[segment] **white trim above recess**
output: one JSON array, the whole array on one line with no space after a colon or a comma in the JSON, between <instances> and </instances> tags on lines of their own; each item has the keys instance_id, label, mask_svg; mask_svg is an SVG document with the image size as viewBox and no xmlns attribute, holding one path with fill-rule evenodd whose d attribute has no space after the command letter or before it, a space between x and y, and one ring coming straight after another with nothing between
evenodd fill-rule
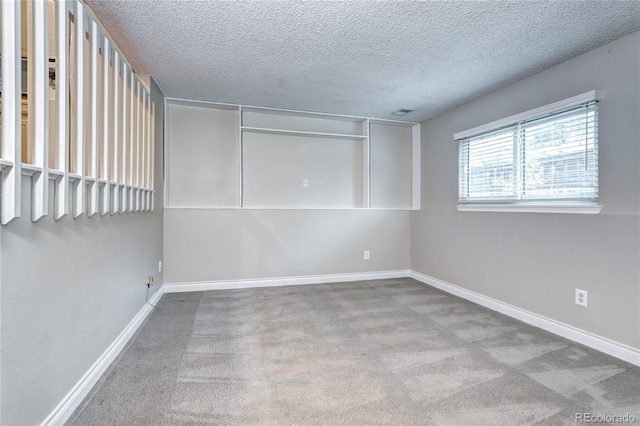
<instances>
[{"instance_id":1,"label":"white trim above recess","mask_svg":"<svg viewBox=\"0 0 640 426\"><path fill-rule=\"evenodd\" d=\"M285 109L268 107L261 107L245 105L241 106L243 112L251 112L264 113L278 115L284 115L302 117L306 117L337 120L358 122L366 120L365 117L352 116L339 114L334 114L310 111L306 111Z\"/></svg>"},{"instance_id":2,"label":"white trim above recess","mask_svg":"<svg viewBox=\"0 0 640 426\"><path fill-rule=\"evenodd\" d=\"M351 139L355 140L360 139L368 139L367 135L344 134L330 133L319 132L301 131L277 129L251 127L247 126L242 126L240 131L248 132L283 135L302 136L318 137L336 139Z\"/></svg>"},{"instance_id":3,"label":"white trim above recess","mask_svg":"<svg viewBox=\"0 0 640 426\"><path fill-rule=\"evenodd\" d=\"M196 100L192 100L181 98L173 98L165 97L164 102L165 104L169 102L175 105L192 106L200 106L218 109L222 109L232 111L239 111L240 105L232 104L215 102Z\"/></svg>"}]
</instances>

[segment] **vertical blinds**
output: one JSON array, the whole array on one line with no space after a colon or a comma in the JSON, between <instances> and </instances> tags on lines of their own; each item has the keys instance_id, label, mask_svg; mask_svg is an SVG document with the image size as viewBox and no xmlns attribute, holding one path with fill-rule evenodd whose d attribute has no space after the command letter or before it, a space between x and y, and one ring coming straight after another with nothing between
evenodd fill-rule
<instances>
[{"instance_id":1,"label":"vertical blinds","mask_svg":"<svg viewBox=\"0 0 640 426\"><path fill-rule=\"evenodd\" d=\"M579 105L532 119L520 121L513 124L476 135L459 139L459 203L482 202L502 202L506 203L552 201L598 201L598 154L597 101L590 101Z\"/></svg>"}]
</instances>

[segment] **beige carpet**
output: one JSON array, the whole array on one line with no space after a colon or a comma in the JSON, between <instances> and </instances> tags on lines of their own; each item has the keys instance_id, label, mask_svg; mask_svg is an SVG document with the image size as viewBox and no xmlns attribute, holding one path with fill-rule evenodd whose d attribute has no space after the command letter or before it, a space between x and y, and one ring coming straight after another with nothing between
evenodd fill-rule
<instances>
[{"instance_id":1,"label":"beige carpet","mask_svg":"<svg viewBox=\"0 0 640 426\"><path fill-rule=\"evenodd\" d=\"M640 368L493 312L410 279L394 279L351 283L189 293L165 295L153 315L69 420L72 425L159 425L215 424L224 425L449 425L576 424L576 413L617 415L632 414L640 421Z\"/></svg>"}]
</instances>

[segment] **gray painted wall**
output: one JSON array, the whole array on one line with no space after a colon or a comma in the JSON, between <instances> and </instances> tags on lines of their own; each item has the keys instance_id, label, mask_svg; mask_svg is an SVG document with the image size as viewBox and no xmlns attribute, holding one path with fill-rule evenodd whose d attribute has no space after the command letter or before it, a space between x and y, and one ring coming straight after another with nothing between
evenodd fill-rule
<instances>
[{"instance_id":1,"label":"gray painted wall","mask_svg":"<svg viewBox=\"0 0 640 426\"><path fill-rule=\"evenodd\" d=\"M243 113L243 126L304 131L359 135L362 134L362 122L327 118L322 118L318 116L299 116L295 112L289 113L282 111L258 112L248 111L244 108Z\"/></svg>"},{"instance_id":2,"label":"gray painted wall","mask_svg":"<svg viewBox=\"0 0 640 426\"><path fill-rule=\"evenodd\" d=\"M636 348L640 348L640 165L640 33L635 33L471 102L422 124L422 211L411 212L411 265L414 270ZM453 140L454 133L595 89L604 91L599 110L599 177L600 199L603 209L601 215L457 212L457 145ZM585 309L574 304L575 287L589 291L589 307Z\"/></svg>"},{"instance_id":3,"label":"gray painted wall","mask_svg":"<svg viewBox=\"0 0 640 426\"><path fill-rule=\"evenodd\" d=\"M235 207L238 202L239 171L238 162L239 112L235 110L215 108L203 103L191 104L178 101L167 101L167 156L171 158L166 170L167 180L167 205L174 206L207 207Z\"/></svg>"},{"instance_id":4,"label":"gray painted wall","mask_svg":"<svg viewBox=\"0 0 640 426\"><path fill-rule=\"evenodd\" d=\"M370 124L370 197L371 207L378 208L412 208L412 166L413 162L412 155L412 127L376 124Z\"/></svg>"},{"instance_id":5,"label":"gray painted wall","mask_svg":"<svg viewBox=\"0 0 640 426\"><path fill-rule=\"evenodd\" d=\"M162 179L163 136L162 127L162 94L153 83L152 96L156 106L155 187L156 191L155 212L73 219L69 215L57 222L50 216L36 224L30 221L30 179L23 178L23 218L1 229L0 240L2 258L0 278L1 304L0 314L2 339L0 343L2 380L1 384L0 425L40 424L145 305L145 275L155 276L154 292L162 285L163 279L156 265L162 254L162 224L163 220Z\"/></svg>"},{"instance_id":6,"label":"gray painted wall","mask_svg":"<svg viewBox=\"0 0 640 426\"><path fill-rule=\"evenodd\" d=\"M324 138L245 133L243 137L243 206L255 208L323 208L349 208L362 206L362 141ZM308 179L309 187L303 187L303 179Z\"/></svg>"},{"instance_id":7,"label":"gray painted wall","mask_svg":"<svg viewBox=\"0 0 640 426\"><path fill-rule=\"evenodd\" d=\"M164 232L165 282L171 283L331 274L409 269L409 211L359 210L255 210L251 209L231 210L166 209L165 213ZM371 250L371 260L363 261L363 250Z\"/></svg>"}]
</instances>

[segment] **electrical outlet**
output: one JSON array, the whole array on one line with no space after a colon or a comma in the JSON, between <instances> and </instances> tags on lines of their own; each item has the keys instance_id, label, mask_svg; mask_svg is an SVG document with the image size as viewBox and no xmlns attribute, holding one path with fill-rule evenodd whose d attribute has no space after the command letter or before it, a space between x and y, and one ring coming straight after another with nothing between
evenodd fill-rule
<instances>
[{"instance_id":1,"label":"electrical outlet","mask_svg":"<svg viewBox=\"0 0 640 426\"><path fill-rule=\"evenodd\" d=\"M586 308L588 305L588 292L584 290L576 289L575 290L575 304Z\"/></svg>"},{"instance_id":2,"label":"electrical outlet","mask_svg":"<svg viewBox=\"0 0 640 426\"><path fill-rule=\"evenodd\" d=\"M162 272L163 267L163 263L162 260L159 260L158 265L158 272Z\"/></svg>"},{"instance_id":3,"label":"electrical outlet","mask_svg":"<svg viewBox=\"0 0 640 426\"><path fill-rule=\"evenodd\" d=\"M147 276L146 279L146 285L149 287L153 286L153 276Z\"/></svg>"},{"instance_id":4,"label":"electrical outlet","mask_svg":"<svg viewBox=\"0 0 640 426\"><path fill-rule=\"evenodd\" d=\"M309 180L307 179L303 179L302 184L302 185L304 188L308 188L309 186Z\"/></svg>"},{"instance_id":5,"label":"electrical outlet","mask_svg":"<svg viewBox=\"0 0 640 426\"><path fill-rule=\"evenodd\" d=\"M364 251L364 260L370 260L370 251L366 250L368 251Z\"/></svg>"}]
</instances>

